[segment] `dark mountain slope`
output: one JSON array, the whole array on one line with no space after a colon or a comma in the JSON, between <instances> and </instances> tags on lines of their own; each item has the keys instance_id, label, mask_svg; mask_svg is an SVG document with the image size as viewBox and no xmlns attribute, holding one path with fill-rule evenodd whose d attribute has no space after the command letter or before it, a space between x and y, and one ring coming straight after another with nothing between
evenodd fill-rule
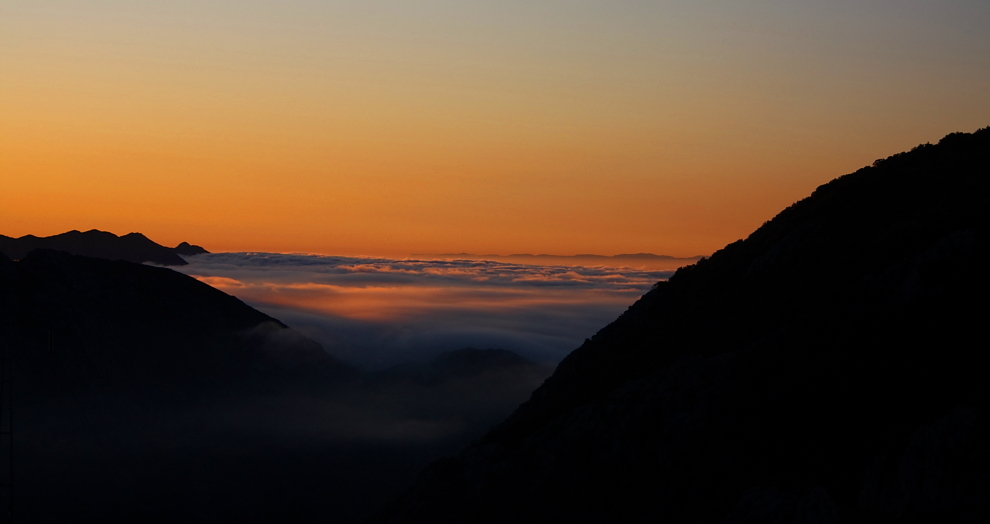
<instances>
[{"instance_id":1,"label":"dark mountain slope","mask_svg":"<svg viewBox=\"0 0 990 524\"><path fill-rule=\"evenodd\" d=\"M241 522L277 520L278 515L299 522L323 495L295 484L309 482L318 487L334 480L323 473L337 462L349 463L344 449L321 450L308 440L282 436L280 425L304 424L290 416L272 415L272 402L292 405L328 393L353 374L351 368L333 359L316 343L235 298L172 269L72 255L60 251L37 250L14 262L0 254L0 346L13 362L14 468L13 502L15 519L20 522L135 522L151 520L198 521L236 520ZM0 506L7 507L9 491L0 491Z\"/></svg>"},{"instance_id":2,"label":"dark mountain slope","mask_svg":"<svg viewBox=\"0 0 990 524\"><path fill-rule=\"evenodd\" d=\"M177 391L186 387L208 388L248 381L256 385L259 380L300 381L300 374L336 376L346 368L323 351L318 344L287 329L283 324L229 295L176 271L122 261L110 261L47 250L34 250L16 263L5 258L0 265L0 292L5 305L4 328L14 345L21 389L38 387L38 395L56 394L62 384L68 387L130 385L149 390L160 388Z\"/></svg>"},{"instance_id":3,"label":"dark mountain slope","mask_svg":"<svg viewBox=\"0 0 990 524\"><path fill-rule=\"evenodd\" d=\"M45 237L38 237L31 235L18 238L13 238L0 235L0 251L10 259L19 260L35 249L50 249L67 252L72 254L112 260L122 260L140 263L149 262L167 266L188 264L180 255L185 256L206 253L206 249L183 242L175 248L169 248L156 243L139 233L131 233L119 237L112 233L95 230L83 232L74 230L62 234Z\"/></svg>"},{"instance_id":4,"label":"dark mountain slope","mask_svg":"<svg viewBox=\"0 0 990 524\"><path fill-rule=\"evenodd\" d=\"M926 521L974 521L990 516L990 390L984 361L987 284L982 263L987 260L990 213L990 127L971 134L949 134L936 145L924 145L825 184L752 234L660 283L619 318L568 356L539 390L505 422L458 457L435 464L382 520L389 522L529 522L597 519L601 521L744 522Z\"/></svg>"}]
</instances>

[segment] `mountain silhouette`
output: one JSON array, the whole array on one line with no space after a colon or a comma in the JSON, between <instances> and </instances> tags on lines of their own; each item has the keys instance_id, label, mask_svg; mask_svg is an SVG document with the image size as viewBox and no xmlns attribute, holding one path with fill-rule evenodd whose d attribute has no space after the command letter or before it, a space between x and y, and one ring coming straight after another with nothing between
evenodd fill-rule
<instances>
[{"instance_id":1,"label":"mountain silhouette","mask_svg":"<svg viewBox=\"0 0 990 524\"><path fill-rule=\"evenodd\" d=\"M32 235L15 238L0 235L0 251L10 259L19 260L35 249L50 249L67 252L72 254L112 260L122 260L139 263L147 262L168 266L179 266L188 264L180 255L186 256L207 253L206 249L183 242L175 248L169 248L156 243L140 233L130 233L119 237L115 234L94 229L84 232L75 230L47 237L39 237Z\"/></svg>"},{"instance_id":2,"label":"mountain silhouette","mask_svg":"<svg viewBox=\"0 0 990 524\"><path fill-rule=\"evenodd\" d=\"M990 388L985 361L988 240L990 216L990 127L971 134L955 133L826 183L749 235L663 281L565 359L528 401L496 428L455 457L436 462L379 521L384 522L856 522L977 522L990 517Z\"/></svg>"},{"instance_id":3,"label":"mountain silhouette","mask_svg":"<svg viewBox=\"0 0 990 524\"><path fill-rule=\"evenodd\" d=\"M272 435L270 428L293 418L273 416L266 406L280 399L304 399L323 394L355 374L353 369L328 355L320 345L238 300L193 278L167 268L73 255L60 251L38 249L14 262L0 253L0 345L7 363L13 364L13 512L19 522L95 521L132 522L157 517L167 520L211 520L231 518L242 522L268 520L279 514L298 520L310 507L289 511L290 504L258 498L258 492L302 493L303 499L311 493L280 479L284 476L318 482L327 477L314 474L310 465L325 468L343 451L320 453L291 440ZM0 491L0 505L8 507L7 490Z\"/></svg>"},{"instance_id":4,"label":"mountain silhouette","mask_svg":"<svg viewBox=\"0 0 990 524\"><path fill-rule=\"evenodd\" d=\"M0 254L0 299L3 306L5 334L13 344L19 369L19 389L32 392L24 398L38 398L78 388L81 393L124 387L144 391L168 391L185 394L217 388L254 387L264 384L299 382L302 376L337 376L348 368L334 359L315 342L292 331L277 320L202 282L173 270L123 261L111 261L38 248L15 262Z\"/></svg>"}]
</instances>

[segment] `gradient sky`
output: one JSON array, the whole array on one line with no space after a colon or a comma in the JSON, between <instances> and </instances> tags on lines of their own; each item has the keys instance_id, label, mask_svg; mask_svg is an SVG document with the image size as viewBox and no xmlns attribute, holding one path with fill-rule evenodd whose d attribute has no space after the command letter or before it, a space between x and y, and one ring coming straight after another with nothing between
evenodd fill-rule
<instances>
[{"instance_id":1,"label":"gradient sky","mask_svg":"<svg viewBox=\"0 0 990 524\"><path fill-rule=\"evenodd\" d=\"M95 228L122 234L136 230L171 246L185 239L212 249L396 255L428 252L661 253L682 256L709 253L744 235L818 185L881 158L953 132L990 126L990 1L779 1L380 1L250 0L88 1L6 0L0 6L0 235L48 234Z\"/></svg>"}]
</instances>

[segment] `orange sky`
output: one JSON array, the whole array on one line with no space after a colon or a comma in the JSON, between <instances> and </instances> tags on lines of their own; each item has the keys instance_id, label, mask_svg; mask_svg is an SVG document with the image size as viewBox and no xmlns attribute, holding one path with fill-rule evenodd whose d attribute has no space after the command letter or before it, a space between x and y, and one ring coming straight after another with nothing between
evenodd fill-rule
<instances>
[{"instance_id":1,"label":"orange sky","mask_svg":"<svg viewBox=\"0 0 990 524\"><path fill-rule=\"evenodd\" d=\"M10 1L0 13L0 234L15 236L97 228L121 234L137 230L166 245L188 240L214 251L239 250L395 255L436 252L657 253L685 256L708 253L746 234L818 185L881 158L955 131L971 131L990 124L990 5L968 1L832 2L822 7L778 1L699 2L410 2L222 1Z\"/></svg>"}]
</instances>

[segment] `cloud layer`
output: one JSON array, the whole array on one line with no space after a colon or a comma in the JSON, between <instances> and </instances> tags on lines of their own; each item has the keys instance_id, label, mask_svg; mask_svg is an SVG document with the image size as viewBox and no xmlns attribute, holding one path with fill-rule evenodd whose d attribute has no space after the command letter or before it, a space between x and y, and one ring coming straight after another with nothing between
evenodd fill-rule
<instances>
[{"instance_id":1,"label":"cloud layer","mask_svg":"<svg viewBox=\"0 0 990 524\"><path fill-rule=\"evenodd\" d=\"M669 277L672 271L648 271L634 268L529 265L479 260L406 260L267 253L216 253L192 257L182 271L235 296L321 342L329 352L349 362L372 369L407 360L424 360L442 351L467 347L496 347L512 350L540 362L557 362L589 336L615 318L659 280Z\"/></svg>"}]
</instances>

